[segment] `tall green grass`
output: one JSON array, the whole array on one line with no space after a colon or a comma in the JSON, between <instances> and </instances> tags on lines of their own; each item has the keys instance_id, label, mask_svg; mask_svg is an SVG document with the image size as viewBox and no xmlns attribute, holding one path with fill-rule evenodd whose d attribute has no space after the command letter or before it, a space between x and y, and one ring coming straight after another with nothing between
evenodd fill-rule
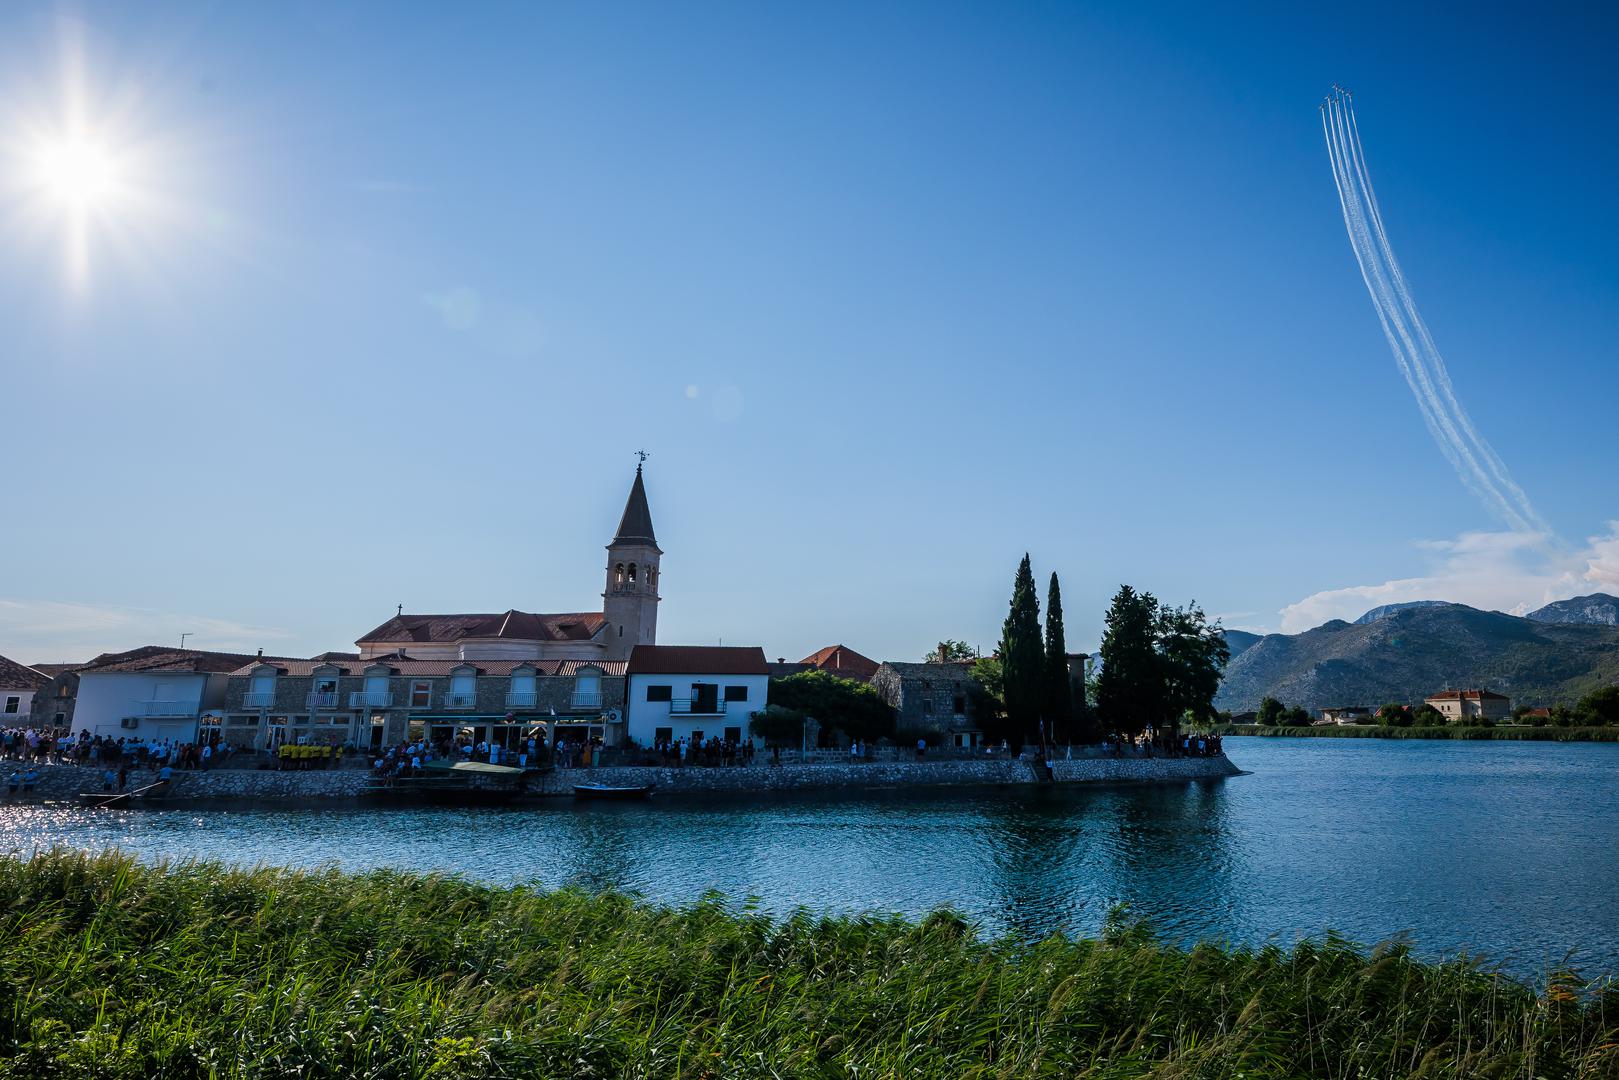
<instances>
[{"instance_id":1,"label":"tall green grass","mask_svg":"<svg viewBox=\"0 0 1619 1080\"><path fill-rule=\"evenodd\" d=\"M1100 940L984 940L947 912L916 923L895 918L770 917L711 898L684 909L653 906L621 895L482 886L458 879L385 871L357 875L192 864L152 867L123 856L58 852L0 863L0 962L9 999L0 1006L0 1077L565 1077L820 1078L1205 1077L1209 1078L1608 1077L1619 1075L1619 990L1559 973L1542 992L1465 963L1421 964L1397 944L1366 954L1335 938L1284 949L1167 948L1139 926L1116 924Z\"/></svg>"},{"instance_id":2,"label":"tall green grass","mask_svg":"<svg viewBox=\"0 0 1619 1080\"><path fill-rule=\"evenodd\" d=\"M1619 742L1619 727L1559 727L1550 725L1541 727L1511 726L1438 725L1430 727L1394 727L1379 725L1270 726L1224 724L1211 727L1211 733L1226 736L1250 735L1276 737L1360 738L1446 740L1469 740L1589 742Z\"/></svg>"}]
</instances>

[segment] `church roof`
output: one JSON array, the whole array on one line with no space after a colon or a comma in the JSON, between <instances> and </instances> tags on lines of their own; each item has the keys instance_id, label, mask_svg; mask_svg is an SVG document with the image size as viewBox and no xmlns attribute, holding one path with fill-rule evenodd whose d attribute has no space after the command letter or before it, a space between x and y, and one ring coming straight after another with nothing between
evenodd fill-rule
<instances>
[{"instance_id":1,"label":"church roof","mask_svg":"<svg viewBox=\"0 0 1619 1080\"><path fill-rule=\"evenodd\" d=\"M638 465L632 487L616 533L613 539L614 544L639 541L655 545L656 541L640 465Z\"/></svg>"},{"instance_id":2,"label":"church roof","mask_svg":"<svg viewBox=\"0 0 1619 1080\"><path fill-rule=\"evenodd\" d=\"M358 638L358 642L452 642L467 638L493 638L530 641L579 641L592 639L606 622L601 612L547 614L530 613L511 609L502 613L431 614L397 615L372 631Z\"/></svg>"}]
</instances>

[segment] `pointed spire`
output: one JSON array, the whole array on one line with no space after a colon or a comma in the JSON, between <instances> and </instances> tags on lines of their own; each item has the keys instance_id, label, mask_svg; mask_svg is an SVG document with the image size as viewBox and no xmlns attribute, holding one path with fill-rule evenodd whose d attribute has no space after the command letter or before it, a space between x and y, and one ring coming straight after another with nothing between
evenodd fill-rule
<instances>
[{"instance_id":1,"label":"pointed spire","mask_svg":"<svg viewBox=\"0 0 1619 1080\"><path fill-rule=\"evenodd\" d=\"M642 466L638 463L635 477L613 544L636 542L643 542L655 545L656 541L642 475Z\"/></svg>"}]
</instances>

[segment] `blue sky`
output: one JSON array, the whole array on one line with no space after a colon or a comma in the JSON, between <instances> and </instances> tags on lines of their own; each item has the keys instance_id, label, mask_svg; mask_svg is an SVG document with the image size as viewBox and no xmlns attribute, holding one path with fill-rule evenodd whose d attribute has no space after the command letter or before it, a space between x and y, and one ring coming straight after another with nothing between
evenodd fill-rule
<instances>
[{"instance_id":1,"label":"blue sky","mask_svg":"<svg viewBox=\"0 0 1619 1080\"><path fill-rule=\"evenodd\" d=\"M296 653L342 647L395 610L587 610L598 603L606 543L643 445L665 572L660 641L754 643L792 659L836 640L879 658L916 659L941 636L993 644L1020 554L1062 574L1071 646L1094 645L1106 599L1124 581L1225 616L1228 625L1290 630L1386 601L1434 595L1510 610L1619 583L1619 430L1606 419L1619 384L1619 223L1614 198L1617 15L1576 7L1427 14L1320 4L1219 12L1202 5L162 5L19 5L0 17L0 151L20 161L21 130L50 129L61 109L64 57L80 54L91 126L129 158L126 198L90 229L84 275L68 273L59 222L26 193L0 183L0 388L9 518L0 536L0 652L34 663L195 634L190 644ZM1430 439L1383 340L1345 238L1315 107L1334 80L1351 85L1388 229L1464 403L1557 535L1507 533L1465 490Z\"/></svg>"}]
</instances>

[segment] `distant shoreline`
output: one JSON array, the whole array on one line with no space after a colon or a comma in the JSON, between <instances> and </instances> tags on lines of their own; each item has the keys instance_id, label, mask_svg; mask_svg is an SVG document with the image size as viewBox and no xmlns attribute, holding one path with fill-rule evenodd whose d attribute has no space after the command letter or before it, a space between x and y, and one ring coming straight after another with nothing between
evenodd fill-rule
<instances>
[{"instance_id":1,"label":"distant shoreline","mask_svg":"<svg viewBox=\"0 0 1619 1080\"><path fill-rule=\"evenodd\" d=\"M1492 727L1449 725L1428 727L1388 727L1380 725L1266 726L1242 724L1214 725L1210 733L1225 736L1405 739L1428 740L1503 741L1619 742L1619 727L1496 726Z\"/></svg>"}]
</instances>

